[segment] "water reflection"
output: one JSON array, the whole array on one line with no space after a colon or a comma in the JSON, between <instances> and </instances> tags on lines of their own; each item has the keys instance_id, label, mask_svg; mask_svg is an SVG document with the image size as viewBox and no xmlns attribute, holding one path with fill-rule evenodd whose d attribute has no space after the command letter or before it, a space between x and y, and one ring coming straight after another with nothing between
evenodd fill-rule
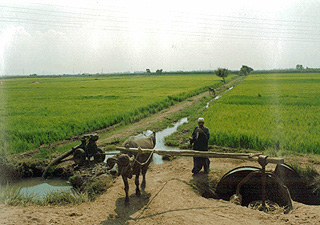
<instances>
[{"instance_id":1,"label":"water reflection","mask_svg":"<svg viewBox=\"0 0 320 225\"><path fill-rule=\"evenodd\" d=\"M45 180L41 178L37 177L38 178L34 178L22 179L21 181L14 183L10 184L10 187L15 189L15 188L19 189L19 193L26 195L34 195L35 198L39 198L40 199L44 198L47 193L55 191L65 191L72 192L72 185L65 180L61 179L53 179Z\"/></svg>"},{"instance_id":2,"label":"water reflection","mask_svg":"<svg viewBox=\"0 0 320 225\"><path fill-rule=\"evenodd\" d=\"M173 124L173 126L169 127L168 127L165 129L156 133L156 145L154 149L161 150L178 150L180 149L176 147L166 146L165 143L165 137L166 137L177 131L177 128L181 125L188 122L188 118L186 117L179 120L179 121ZM161 164L163 163L162 156L158 155L159 154L154 154L153 157L153 163L156 164ZM112 157L112 154L115 154L121 152L119 151L109 151L106 153L111 155L107 155L105 161L106 163L107 158Z\"/></svg>"}]
</instances>

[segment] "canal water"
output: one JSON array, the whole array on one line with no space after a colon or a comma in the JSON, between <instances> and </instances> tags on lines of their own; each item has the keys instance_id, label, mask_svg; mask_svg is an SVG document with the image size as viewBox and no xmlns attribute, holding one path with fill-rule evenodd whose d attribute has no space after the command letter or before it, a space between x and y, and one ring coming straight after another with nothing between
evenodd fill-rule
<instances>
[{"instance_id":1,"label":"canal water","mask_svg":"<svg viewBox=\"0 0 320 225\"><path fill-rule=\"evenodd\" d=\"M230 87L230 88L218 95L213 99L209 101L205 107L206 108L208 108L210 104L211 101L220 99L222 96L224 94L229 91L233 89L233 87Z\"/></svg>"},{"instance_id":2,"label":"canal water","mask_svg":"<svg viewBox=\"0 0 320 225\"><path fill-rule=\"evenodd\" d=\"M43 199L47 193L51 192L62 191L72 192L72 185L65 180L61 179L52 179L46 180L42 178L36 177L38 178L27 178L11 184L9 184L9 187L14 189L18 189L19 193L20 193L27 196L31 195L35 197L33 198Z\"/></svg>"},{"instance_id":3,"label":"canal water","mask_svg":"<svg viewBox=\"0 0 320 225\"><path fill-rule=\"evenodd\" d=\"M165 145L165 138L170 135L177 131L178 127L183 124L186 123L188 123L188 118L186 117L181 119L178 122L174 123L172 127L168 127L165 129L156 133L156 145L154 149L163 150L179 150L179 148ZM154 154L153 157L153 163L156 164L161 164L163 163L162 156L158 155L159 154Z\"/></svg>"},{"instance_id":4,"label":"canal water","mask_svg":"<svg viewBox=\"0 0 320 225\"><path fill-rule=\"evenodd\" d=\"M158 132L156 132L156 144L154 148L154 149L169 150L178 150L180 149L176 147L166 146L165 143L165 138L170 135L177 131L177 128L181 125L188 122L188 118L186 117L179 120L179 121L173 124L173 126L170 126L163 130ZM159 154L154 154L153 157L153 163L156 164L161 164L163 163L162 156L158 155ZM109 151L106 153L108 153L111 155L107 155L105 161L105 163L108 157L112 157L112 154L120 153L120 151Z\"/></svg>"}]
</instances>

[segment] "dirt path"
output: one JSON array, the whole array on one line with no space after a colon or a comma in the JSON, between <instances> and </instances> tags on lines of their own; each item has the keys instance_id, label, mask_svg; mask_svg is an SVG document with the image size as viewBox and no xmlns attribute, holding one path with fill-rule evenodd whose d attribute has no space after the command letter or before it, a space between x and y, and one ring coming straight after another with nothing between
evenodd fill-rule
<instances>
[{"instance_id":1,"label":"dirt path","mask_svg":"<svg viewBox=\"0 0 320 225\"><path fill-rule=\"evenodd\" d=\"M158 123L169 116L171 114L178 113L176 112L182 111L190 106L204 97L209 95L209 91L207 91L192 97L182 102L162 111L151 116L145 118L133 124L129 125L124 128L121 128L121 131L117 132L116 133L111 135L104 138L102 137L98 142L100 146L104 146L106 142L107 143L117 138L123 137L124 136L128 136L132 135L135 131L140 129L144 130L144 128L149 126L150 124L154 124ZM221 90L234 85L237 83L241 82L243 78L241 77L240 77L234 80L233 80L226 84L221 86L216 89L215 88L216 92L220 92ZM109 131L111 129L106 129L108 130L103 130L98 131L96 132L101 133Z\"/></svg>"},{"instance_id":2,"label":"dirt path","mask_svg":"<svg viewBox=\"0 0 320 225\"><path fill-rule=\"evenodd\" d=\"M38 206L26 207L10 207L0 206L0 224L127 224L215 224L320 224L320 206L309 206L298 203L294 203L294 209L289 215L279 214L272 215L242 207L222 200L208 199L202 197L196 194L188 184L192 180L195 182L204 182L206 176L202 174L192 177L190 172L192 165L192 158L180 158L170 162L166 162L160 165L151 165L150 169L147 174L147 186L146 190L141 197L136 197L134 193L135 189L133 178L130 182L130 206L124 206L124 197L123 184L120 177L116 179L114 184L108 191L93 202L74 206L52 207L42 207ZM210 176L217 176L237 166L250 165L255 165L257 164L233 160L218 159L220 160L211 160L212 166Z\"/></svg>"},{"instance_id":3,"label":"dirt path","mask_svg":"<svg viewBox=\"0 0 320 225\"><path fill-rule=\"evenodd\" d=\"M102 147L118 138L128 137L138 131L146 130L146 127L151 127L169 116L169 115L174 114L187 108L204 97L209 95L209 91L207 91L192 97L182 102L149 116L135 123L127 125L122 127L118 124L108 127L104 129L93 131L90 133L98 133L100 137L99 141L97 142L100 147ZM66 145L71 142L80 140L81 135L60 141L40 146L40 147L23 153L12 155L13 158L18 159L30 158L39 153L39 149L41 149L56 148ZM219 92L224 89L232 86L239 83L243 80L243 77L239 77L217 88L215 92Z\"/></svg>"}]
</instances>

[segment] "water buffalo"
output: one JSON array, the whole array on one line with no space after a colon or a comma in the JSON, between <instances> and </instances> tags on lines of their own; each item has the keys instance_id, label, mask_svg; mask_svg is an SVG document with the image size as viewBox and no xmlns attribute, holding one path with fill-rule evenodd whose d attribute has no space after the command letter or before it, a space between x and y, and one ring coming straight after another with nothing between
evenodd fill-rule
<instances>
[{"instance_id":1,"label":"water buffalo","mask_svg":"<svg viewBox=\"0 0 320 225\"><path fill-rule=\"evenodd\" d=\"M210 93L214 94L214 97L216 95L215 90L213 88L209 87L209 94L212 94Z\"/></svg>"},{"instance_id":2,"label":"water buffalo","mask_svg":"<svg viewBox=\"0 0 320 225\"><path fill-rule=\"evenodd\" d=\"M128 193L129 189L128 178L131 179L133 175L135 175L136 195L139 196L141 195L139 187L139 176L141 172L143 179L141 185L141 189L144 190L146 186L146 174L148 167L152 160L152 153L140 153L124 152L112 157L108 158L107 164L110 169L110 173L115 176L120 176L121 174L124 184L125 188L124 189L126 194L125 203L128 204L129 202L129 197ZM122 144L125 148L138 148L153 149L156 143L155 132L147 131L142 134L136 136L132 136Z\"/></svg>"}]
</instances>

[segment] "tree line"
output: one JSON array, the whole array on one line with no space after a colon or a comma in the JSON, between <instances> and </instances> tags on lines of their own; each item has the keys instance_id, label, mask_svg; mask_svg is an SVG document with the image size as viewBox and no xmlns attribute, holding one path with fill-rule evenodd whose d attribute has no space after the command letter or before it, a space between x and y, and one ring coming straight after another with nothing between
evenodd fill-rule
<instances>
[{"instance_id":1,"label":"tree line","mask_svg":"<svg viewBox=\"0 0 320 225\"><path fill-rule=\"evenodd\" d=\"M218 68L214 73L217 75L215 76L221 77L224 83L225 83L225 80L230 73L230 71L226 68ZM250 67L245 65L242 65L241 69L240 67L239 75L243 76L247 76L249 74L253 71L253 68Z\"/></svg>"}]
</instances>

